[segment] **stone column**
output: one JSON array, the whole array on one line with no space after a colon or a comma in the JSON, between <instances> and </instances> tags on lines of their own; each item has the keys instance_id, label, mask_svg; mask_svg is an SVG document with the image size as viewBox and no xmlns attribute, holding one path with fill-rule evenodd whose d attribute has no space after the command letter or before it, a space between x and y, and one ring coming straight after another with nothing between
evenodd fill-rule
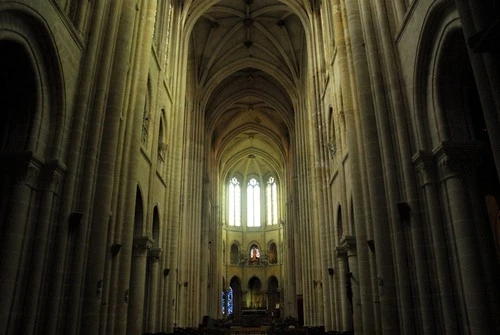
<instances>
[{"instance_id":1,"label":"stone column","mask_svg":"<svg viewBox=\"0 0 500 335\"><path fill-rule=\"evenodd\" d=\"M36 208L33 203L32 192L37 187L41 166L41 162L34 157L31 153L26 153L16 157L11 157L11 165L14 169L8 174L17 180L12 188L8 205L9 211L2 229L2 234L0 237L1 246L0 263L0 295L2 298L0 304L0 333L7 334L15 330L17 318L19 317L16 302L21 294L19 285L24 282L23 276L25 269L23 265L26 260L25 255L27 244L26 238L31 236L30 228L30 208Z\"/></svg>"},{"instance_id":2,"label":"stone column","mask_svg":"<svg viewBox=\"0 0 500 335\"><path fill-rule=\"evenodd\" d=\"M458 276L455 280L459 290L463 295L461 303L463 328L468 329L474 334L485 334L490 332L492 328L489 318L487 293L482 278L482 271L480 261L480 252L477 246L477 234L468 196L468 190L466 186L466 176L473 172L470 168L477 160L477 146L464 144L455 145L451 143L443 143L434 153L438 168L441 192L445 195L446 206L445 211L445 216L448 221L448 238L451 245L451 258L455 272Z\"/></svg>"},{"instance_id":3,"label":"stone column","mask_svg":"<svg viewBox=\"0 0 500 335\"><path fill-rule=\"evenodd\" d=\"M159 270L159 266L161 254L161 249L158 248L150 250L148 257L150 262L150 271L149 294L149 305L148 312L147 333L155 333L157 328L156 321L157 312L158 306L158 279L160 275Z\"/></svg>"},{"instance_id":4,"label":"stone column","mask_svg":"<svg viewBox=\"0 0 500 335\"><path fill-rule=\"evenodd\" d=\"M358 147L358 128L357 121L359 112L357 102L353 96L354 75L351 70L351 66L348 57L350 51L348 47L350 43L346 38L348 31L348 23L343 21L347 19L343 15L340 0L333 0L333 15L335 38L335 44L337 47L337 55L336 66L338 66L341 80L341 93L343 105L343 110L339 112L345 115L346 139L346 144L349 158L347 162L351 174L352 196L352 201L354 217L349 219L355 222L355 230L356 238L363 240L367 240L368 228L370 219L367 215L368 209L363 197L366 193L363 189L364 187L362 173L360 166L363 155L360 154L361 147ZM354 321L356 329L356 333L361 333L365 330L370 331L375 328L373 301L370 282L370 260L367 250L361 250L357 257L356 269L350 268L358 273L358 284L364 282L363 286L358 286L358 303L354 305ZM362 34L360 30L358 34Z\"/></svg>"},{"instance_id":5,"label":"stone column","mask_svg":"<svg viewBox=\"0 0 500 335\"><path fill-rule=\"evenodd\" d=\"M50 270L53 240L55 230L54 219L55 208L60 190L60 185L66 168L58 161L50 161L45 164L41 172L41 191L38 218L34 233L34 237L32 247L32 257L30 265L29 280L30 284L26 288L26 290L22 323L22 331L28 334L32 334L36 333L36 323L42 321L47 312L44 309L47 303L46 298L48 293L46 288Z\"/></svg>"},{"instance_id":6,"label":"stone column","mask_svg":"<svg viewBox=\"0 0 500 335\"><path fill-rule=\"evenodd\" d=\"M379 312L383 333L400 333L400 327L407 329L413 329L412 316L409 312L410 299L407 269L403 267L399 268L398 276L395 275L394 260L399 265L403 264L405 250L401 248L394 252L403 243L397 243L399 231L391 231L388 201L391 190L387 185L391 185L391 179L384 177L392 171L392 167L384 158L383 148L388 146L382 141L385 135L378 127L380 123L380 115L376 115L377 111L374 105L374 101L386 92L373 93L374 87L382 83L379 78L374 78L368 67L368 57L373 57L377 55L367 53L366 41L363 29L373 28L366 22L366 17L360 15L360 9L356 1L345 1L345 6L350 39L351 39L354 80L356 84L356 94L359 104L359 130L358 144L363 146L364 151L362 158L367 177L367 186L364 193L368 192L369 198L367 202L371 219L373 223L370 227L373 232L373 237L376 245L380 246L375 253L378 287L374 294L378 293L379 309L376 302L372 302L374 311ZM398 304L403 306L400 312ZM374 331L374 327L366 330Z\"/></svg>"},{"instance_id":7,"label":"stone column","mask_svg":"<svg viewBox=\"0 0 500 335\"><path fill-rule=\"evenodd\" d=\"M361 302L360 295L360 286L357 255L358 257L356 238L353 236L344 236L341 242L341 244L346 253L343 257L344 274L344 287L346 288L345 297L347 297L347 314L343 319L344 325L343 323L344 330L352 330L356 333L358 333L357 329L363 328L354 321L361 317L360 312L361 314L360 306ZM350 284L351 291L348 290ZM354 324L354 329L349 329L353 326ZM371 283L367 282L367 286Z\"/></svg>"},{"instance_id":8,"label":"stone column","mask_svg":"<svg viewBox=\"0 0 500 335\"><path fill-rule=\"evenodd\" d=\"M336 274L338 278L339 284L340 308L341 318L341 322L337 326L337 331L343 331L347 330L347 326L349 323L349 315L350 313L352 318L350 303L348 295L347 284L347 280L350 280L350 277L345 278L350 274L347 271L347 252L345 248L341 247L336 248L337 263L338 265Z\"/></svg>"},{"instance_id":9,"label":"stone column","mask_svg":"<svg viewBox=\"0 0 500 335\"><path fill-rule=\"evenodd\" d=\"M89 118L93 118L93 113L90 113L89 105L93 99L94 92L99 71L99 65L107 58L103 53L103 43L109 44L106 31L103 27L107 24L109 4L107 1L98 1L93 4L92 18L89 22L90 27L87 42L85 46L85 54L81 62L81 68L78 83L78 93L75 97L75 104L72 121L68 125L71 129L69 136L69 148L65 162L67 166L63 191L61 196L60 215L58 222L49 284L47 289L50 294L46 308L50 312L46 315L43 331L49 333L56 329L60 328L60 324L66 322L65 317L69 313L66 309L66 300L64 296L66 288L65 284L69 276L72 261L67 259L71 256L73 245L71 238L77 233L70 231L68 223L75 224L75 228L81 229L81 222L87 220L86 215L81 207L75 208L75 199L78 199L82 178L81 173L85 144L89 139L82 134L87 134L89 125Z\"/></svg>"},{"instance_id":10,"label":"stone column","mask_svg":"<svg viewBox=\"0 0 500 335\"><path fill-rule=\"evenodd\" d=\"M144 305L144 293L146 274L147 256L149 251L153 245L153 240L145 235L145 237L134 238L131 267L130 281L129 286L128 307L127 334L134 335L143 333L142 325Z\"/></svg>"},{"instance_id":11,"label":"stone column","mask_svg":"<svg viewBox=\"0 0 500 335\"><path fill-rule=\"evenodd\" d=\"M91 220L93 207L92 203L99 194L96 187L98 175L98 164L101 145L101 137L105 127L105 113L109 89L112 85L111 80L112 68L115 49L115 44L110 42L116 40L121 10L121 2L116 1L109 4L109 15L106 22L102 27L105 32L102 36L102 46L96 68L91 70L97 72L93 83L95 92L89 100L90 108L86 105L85 113L89 113L85 142L83 155L80 162L81 176L80 191L77 204L78 211L85 214L75 234L71 264L69 275L65 284L71 286L65 312L65 322L64 332L71 334L78 332L80 326L86 333L95 333L99 324L100 296L95 295L97 284L102 278L102 273L97 274L93 272L100 270L97 264L95 269L93 261L103 256L101 246L94 248L103 235L106 236L109 216L109 209L105 214L105 220L98 222ZM94 274L99 278L92 282L88 281ZM88 303L94 303L93 308L88 308ZM103 229L102 233L96 232L96 229ZM96 240L91 240L93 236L97 236ZM98 257L93 253L99 253Z\"/></svg>"},{"instance_id":12,"label":"stone column","mask_svg":"<svg viewBox=\"0 0 500 335\"><path fill-rule=\"evenodd\" d=\"M436 186L435 164L431 153L419 152L413 159L419 178L420 186L423 190L424 194L424 208L427 215L427 220L423 220L429 223L429 235L433 253L432 254L435 266L437 283L437 291L434 295L437 302L434 303L434 307L438 312L439 316L435 320L441 320L441 333L448 334L459 334L456 306L453 296L449 265L448 254L446 248L446 242L438 190ZM423 307L431 309L431 306L421 306Z\"/></svg>"},{"instance_id":13,"label":"stone column","mask_svg":"<svg viewBox=\"0 0 500 335\"><path fill-rule=\"evenodd\" d=\"M117 152L118 135L121 124L120 120L126 98L125 87L127 80L131 42L130 37L132 33L135 10L135 6L126 0L120 8L113 7L112 10L120 10L119 23L115 28L117 39L111 70L111 78L112 84L109 88L109 94L105 110L104 130L102 135L95 192L98 196L94 200L89 245L82 318L82 329L84 333L92 334L96 333L100 323L102 328L107 321L107 308L102 306L109 306L109 290L103 290L104 296L96 294L96 287L103 282L109 283L111 279L104 276L110 272L106 267L106 259L110 263L110 258L105 256L110 252L107 248L109 239L108 232L112 232L116 218L111 216L112 211L112 199L117 196L113 192L113 187L115 180L115 167L117 163Z\"/></svg>"},{"instance_id":14,"label":"stone column","mask_svg":"<svg viewBox=\"0 0 500 335\"><path fill-rule=\"evenodd\" d=\"M120 178L115 182L117 186L115 190L118 198L116 203L118 224L115 229L115 237L117 241L122 241L123 246L117 259L118 262L114 278L112 304L108 313L114 313L107 318L112 320L108 327L109 331L118 334L125 333L129 326L129 319L127 315L129 308L122 298L123 294L129 289L131 268L130 260L131 254L130 243L133 239L134 234L133 230L138 179L137 175L139 166L138 159L141 149L142 113L136 112L143 109L146 95L149 63L151 51L154 21L157 1L143 1L136 3L137 10L134 23L136 34L130 38L133 38L129 72L130 78L128 90L129 97L125 104L126 108L121 137L119 143L122 166L120 166ZM130 5L130 0L125 2Z\"/></svg>"}]
</instances>

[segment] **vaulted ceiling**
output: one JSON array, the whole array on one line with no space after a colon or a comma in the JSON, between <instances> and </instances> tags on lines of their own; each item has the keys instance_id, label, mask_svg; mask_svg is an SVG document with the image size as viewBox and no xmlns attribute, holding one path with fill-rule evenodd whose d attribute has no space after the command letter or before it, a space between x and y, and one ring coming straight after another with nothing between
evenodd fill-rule
<instances>
[{"instance_id":1,"label":"vaulted ceiling","mask_svg":"<svg viewBox=\"0 0 500 335\"><path fill-rule=\"evenodd\" d=\"M196 18L191 34L190 56L193 61L200 101L204 109L207 128L211 134L212 148L215 152L218 167L223 175L236 171L243 173L257 173L262 175L267 172L282 173L288 160L294 131L294 109L301 91L304 74L306 45L304 26L306 1L248 0L194 1L189 2L187 17L192 16Z\"/></svg>"}]
</instances>

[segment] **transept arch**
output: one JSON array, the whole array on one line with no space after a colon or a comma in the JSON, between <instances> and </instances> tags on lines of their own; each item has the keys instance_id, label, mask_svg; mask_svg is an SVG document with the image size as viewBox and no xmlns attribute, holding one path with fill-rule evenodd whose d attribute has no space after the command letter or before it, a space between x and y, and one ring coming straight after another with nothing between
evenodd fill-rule
<instances>
[{"instance_id":1,"label":"transept arch","mask_svg":"<svg viewBox=\"0 0 500 335\"><path fill-rule=\"evenodd\" d=\"M24 83L35 85L33 113L25 150L33 151L41 157L60 158L65 147L61 143L65 134L63 130L65 119L65 92L63 74L56 44L53 40L53 34L40 17L30 8L18 4L0 6L0 42L16 45L22 50L23 58L27 63L23 70L31 69L31 78ZM9 57L10 48L6 45L1 48L6 52L2 52L2 58ZM6 60L5 65L13 63ZM16 99L17 95L9 97Z\"/></svg>"},{"instance_id":2,"label":"transept arch","mask_svg":"<svg viewBox=\"0 0 500 335\"><path fill-rule=\"evenodd\" d=\"M65 90L61 63L53 33L43 18L29 6L16 3L0 3L0 103L2 111L2 124L0 128L0 151L2 158L2 176L0 180L0 220L2 252L0 256L0 271L6 280L0 280L0 291L3 301L0 314L7 315L12 312L9 322L0 322L0 333L16 333L21 323L27 333L35 332L35 317L45 314L43 307L49 298L43 294L43 282L49 280L52 254L58 212L54 210L58 205L66 168L63 164L67 147L63 142L65 138ZM22 314L14 311L15 296L28 296L30 300ZM11 264L29 264L25 270L17 271ZM51 241L44 244L29 238L34 233L38 241Z\"/></svg>"},{"instance_id":3,"label":"transept arch","mask_svg":"<svg viewBox=\"0 0 500 335\"><path fill-rule=\"evenodd\" d=\"M417 50L417 59L415 63L415 86L414 114L412 120L412 124L417 140L416 146L422 150L432 150L432 146L439 141L439 127L434 112L433 99L428 98L435 96L433 77L436 75L436 65L437 61L436 57L444 37L452 30L460 29L460 25L457 11L448 0L438 1L430 7L425 20L426 22L420 35Z\"/></svg>"},{"instance_id":4,"label":"transept arch","mask_svg":"<svg viewBox=\"0 0 500 335\"><path fill-rule=\"evenodd\" d=\"M415 71L415 110L413 122L418 153L413 159L420 176L421 189L424 196L431 243L435 252L431 261L436 265L442 315L439 317L447 334L482 323L481 319L491 310L494 303L490 297L478 294L474 296L461 296L455 293L473 286L490 285L484 282L490 279L485 274L490 266L468 263L464 265L464 259L478 259L484 249L493 250L494 245L485 237L496 229L497 223L488 212L497 212L500 198L500 187L488 135L473 73L472 66L460 19L453 2L439 1L429 9L418 47ZM477 315L466 312L470 308L481 310ZM482 241L482 248L476 248L477 241ZM439 193L430 186L435 184Z\"/></svg>"}]
</instances>

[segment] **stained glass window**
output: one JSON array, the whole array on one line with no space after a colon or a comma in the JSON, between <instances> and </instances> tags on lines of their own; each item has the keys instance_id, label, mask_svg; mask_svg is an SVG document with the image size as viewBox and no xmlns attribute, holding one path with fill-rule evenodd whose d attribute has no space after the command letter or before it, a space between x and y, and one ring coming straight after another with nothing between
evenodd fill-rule
<instances>
[{"instance_id":1,"label":"stained glass window","mask_svg":"<svg viewBox=\"0 0 500 335\"><path fill-rule=\"evenodd\" d=\"M225 294L223 290L221 294L222 310L222 315L226 315L225 314L226 305Z\"/></svg>"},{"instance_id":2,"label":"stained glass window","mask_svg":"<svg viewBox=\"0 0 500 335\"><path fill-rule=\"evenodd\" d=\"M277 186L274 177L270 177L268 180L266 189L266 193L267 225L274 225L278 223L278 219L277 196Z\"/></svg>"},{"instance_id":3,"label":"stained glass window","mask_svg":"<svg viewBox=\"0 0 500 335\"><path fill-rule=\"evenodd\" d=\"M228 293L227 303L228 309L228 315L232 315L233 313L233 291L231 287L230 286Z\"/></svg>"},{"instance_id":4,"label":"stained glass window","mask_svg":"<svg viewBox=\"0 0 500 335\"><path fill-rule=\"evenodd\" d=\"M224 291L222 293L222 314L225 315L226 311L226 305L227 307L227 311L228 315L232 315L233 313L233 291L231 287L230 287L228 292L227 293L227 302L226 299L226 295Z\"/></svg>"},{"instance_id":5,"label":"stained glass window","mask_svg":"<svg viewBox=\"0 0 500 335\"><path fill-rule=\"evenodd\" d=\"M251 178L247 185L247 227L260 227L261 223L260 222L260 187L258 182L255 178Z\"/></svg>"},{"instance_id":6,"label":"stained glass window","mask_svg":"<svg viewBox=\"0 0 500 335\"><path fill-rule=\"evenodd\" d=\"M240 184L237 178L233 177L230 182L228 191L229 213L229 226L241 226L241 195Z\"/></svg>"}]
</instances>

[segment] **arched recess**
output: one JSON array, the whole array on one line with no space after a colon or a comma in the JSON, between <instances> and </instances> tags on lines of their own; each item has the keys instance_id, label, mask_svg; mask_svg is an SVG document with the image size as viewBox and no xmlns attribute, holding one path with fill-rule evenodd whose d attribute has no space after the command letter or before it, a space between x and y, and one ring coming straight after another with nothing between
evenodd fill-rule
<instances>
[{"instance_id":1,"label":"arched recess","mask_svg":"<svg viewBox=\"0 0 500 335\"><path fill-rule=\"evenodd\" d=\"M145 296L143 311L143 331L154 329L155 326L157 306L157 294L159 274L159 263L161 255L160 245L161 247L160 235L160 217L158 207L156 205L153 210L152 231L152 246L147 255L146 274L144 290L144 298Z\"/></svg>"},{"instance_id":2,"label":"arched recess","mask_svg":"<svg viewBox=\"0 0 500 335\"><path fill-rule=\"evenodd\" d=\"M354 205L352 196L351 195L350 204L350 212L349 229L348 234L351 235L355 236L356 235L355 228L355 222L354 209Z\"/></svg>"},{"instance_id":3,"label":"arched recess","mask_svg":"<svg viewBox=\"0 0 500 335\"><path fill-rule=\"evenodd\" d=\"M26 50L24 46L16 42L8 40L0 40L0 72L1 76L0 85L0 105L2 109L2 122L0 126L0 151L3 157L2 164L11 165L2 175L0 186L2 191L1 204L1 212L0 222L4 223L9 201L9 193L16 179L17 169L21 168L23 153L28 151L32 146L30 136L36 114L40 113L39 98L39 89L34 67L31 56Z\"/></svg>"},{"instance_id":4,"label":"arched recess","mask_svg":"<svg viewBox=\"0 0 500 335\"><path fill-rule=\"evenodd\" d=\"M153 212L152 234L153 242L153 248L159 248L161 247L160 238L160 217L159 213L158 206L155 206Z\"/></svg>"},{"instance_id":5,"label":"arched recess","mask_svg":"<svg viewBox=\"0 0 500 335\"><path fill-rule=\"evenodd\" d=\"M253 275L248 282L248 292L245 299L245 308L255 310L259 309L263 309L266 307L266 303L262 289L262 285L261 280L257 277Z\"/></svg>"},{"instance_id":6,"label":"arched recess","mask_svg":"<svg viewBox=\"0 0 500 335\"><path fill-rule=\"evenodd\" d=\"M49 171L58 171L52 176L55 177L63 173L63 169L59 162L63 160L62 153L65 147L60 143L63 137L65 89L63 81L59 55L51 32L39 15L23 5L16 4L0 5L0 104L2 111L2 119L0 127L0 152L2 163L2 177L0 181L0 225L4 224L8 201L12 198L12 187L15 181L27 177L25 174L28 169L41 170L48 160L52 160ZM37 183L38 179L29 182ZM39 188L33 185L34 190Z\"/></svg>"},{"instance_id":7,"label":"arched recess","mask_svg":"<svg viewBox=\"0 0 500 335\"><path fill-rule=\"evenodd\" d=\"M46 314L43 308L51 297L43 292L45 283L50 281L53 255L57 218L56 208L63 183L65 168L62 164L65 148L61 141L64 136L64 103L65 89L59 55L51 30L43 19L29 7L18 3L0 2L0 107L2 118L0 128L0 231L0 242L3 247L0 253L0 294L2 298L0 313L9 323L0 322L0 333L33 333L35 325L41 323Z\"/></svg>"},{"instance_id":8,"label":"arched recess","mask_svg":"<svg viewBox=\"0 0 500 335\"><path fill-rule=\"evenodd\" d=\"M339 244L344 234L343 231L342 212L340 204L339 204L337 212L337 239Z\"/></svg>"},{"instance_id":9,"label":"arched recess","mask_svg":"<svg viewBox=\"0 0 500 335\"><path fill-rule=\"evenodd\" d=\"M273 313L273 316L280 308L280 292L278 279L274 276L272 276L268 279L267 288L268 286L267 294L268 308L267 308L269 312Z\"/></svg>"},{"instance_id":10,"label":"arched recess","mask_svg":"<svg viewBox=\"0 0 500 335\"><path fill-rule=\"evenodd\" d=\"M336 153L337 147L336 129L334 111L333 113L333 108L330 104L328 111L328 118L327 122L328 126L328 142L327 142L331 157L334 157Z\"/></svg>"},{"instance_id":11,"label":"arched recess","mask_svg":"<svg viewBox=\"0 0 500 335\"><path fill-rule=\"evenodd\" d=\"M474 176L480 203L480 209L475 217L484 217L488 225L488 232L492 234L498 259L500 259L500 223L498 217L500 210L500 186L483 112L471 66L466 43L456 9L450 1L437 1L430 7L421 36L417 58L415 89L415 117L413 121L418 138L429 140L419 142L420 149L430 152L444 143L453 143L461 148L463 155L475 156Z\"/></svg>"},{"instance_id":12,"label":"arched recess","mask_svg":"<svg viewBox=\"0 0 500 335\"><path fill-rule=\"evenodd\" d=\"M232 265L236 265L239 263L240 259L240 248L237 242L236 241L231 244L230 257L230 264Z\"/></svg>"},{"instance_id":13,"label":"arched recess","mask_svg":"<svg viewBox=\"0 0 500 335\"><path fill-rule=\"evenodd\" d=\"M1 151L10 153L17 152L22 152L29 149L32 145L29 139L38 105L36 77L31 58L22 45L16 42L5 40L0 40L0 50L3 50L0 56L0 72L2 76L0 83L0 102L4 111L2 117L3 121L0 129L1 145Z\"/></svg>"},{"instance_id":14,"label":"arched recess","mask_svg":"<svg viewBox=\"0 0 500 335\"><path fill-rule=\"evenodd\" d=\"M434 97L433 86L433 77L435 74L437 61L436 56L439 52L440 42L445 34L445 31L451 29L459 29L460 25L458 15L451 1L445 0L437 0L429 9L424 22L423 29L420 35L414 72L415 73L414 86L414 104L412 120L412 124L417 141L416 145L417 149L431 151L440 140L439 128L438 121L434 112L433 97Z\"/></svg>"},{"instance_id":15,"label":"arched recess","mask_svg":"<svg viewBox=\"0 0 500 335\"><path fill-rule=\"evenodd\" d=\"M416 164L425 180L422 190L428 218L429 235L434 253L431 262L435 262L437 284L441 297L448 298L435 300L443 315L437 315L447 333L455 333L474 327L479 331L489 328L485 323L488 314L496 310L493 291L484 288L493 287L499 258L493 256L495 252L491 236L497 230L497 222L493 219L498 210L500 187L486 129L483 113L471 67L467 45L463 35L461 24L453 2L437 1L429 10L420 40L415 71L415 112L413 121L418 139ZM473 295L462 294L462 292L478 291Z\"/></svg>"},{"instance_id":16,"label":"arched recess","mask_svg":"<svg viewBox=\"0 0 500 335\"><path fill-rule=\"evenodd\" d=\"M470 197L479 196L480 206L473 206L481 208L474 215L478 221L487 225L486 230L490 232L493 238L498 260L500 259L500 185L489 136L487 130L482 107L469 58L467 47L462 30L458 28L450 29L442 42L437 63L436 79L434 87L436 99L436 109L442 114L443 126L439 127L443 133L441 137L452 143L463 146L462 152L466 155L470 154L474 158L473 169L469 172L475 174L471 181L477 185L471 186ZM478 194L474 194L473 189L477 189Z\"/></svg>"},{"instance_id":17,"label":"arched recess","mask_svg":"<svg viewBox=\"0 0 500 335\"><path fill-rule=\"evenodd\" d=\"M148 75L146 95L145 97L143 113L142 128L141 143L145 148L149 148L150 143L149 139L150 135L150 124L152 108L152 94L151 79Z\"/></svg>"},{"instance_id":18,"label":"arched recess","mask_svg":"<svg viewBox=\"0 0 500 335\"><path fill-rule=\"evenodd\" d=\"M137 186L136 193L136 201L134 215L134 227L133 234L134 238L140 237L144 234L142 234L144 225L143 223L144 217L144 209L142 195L139 186Z\"/></svg>"},{"instance_id":19,"label":"arched recess","mask_svg":"<svg viewBox=\"0 0 500 335\"><path fill-rule=\"evenodd\" d=\"M271 241L268 245L268 261L270 265L278 264L278 249L276 243L273 241Z\"/></svg>"},{"instance_id":20,"label":"arched recess","mask_svg":"<svg viewBox=\"0 0 500 335\"><path fill-rule=\"evenodd\" d=\"M18 60L14 59L8 44L1 47L2 66L14 65L19 61L26 61L30 63L26 69L32 68L30 80L23 81L25 85L31 84L36 87L35 99L37 104L32 112L30 132L27 136L28 141L24 150L32 151L40 157L59 159L64 147L61 142L63 138L65 91L62 69L59 54L52 33L43 20L31 9L18 4L0 5L0 42L15 45L22 48L24 52L23 58ZM16 96L2 96L15 101L19 96L19 91ZM6 76L2 75L2 82L6 83ZM3 70L16 71L12 68ZM23 73L23 69L16 69L20 70L19 74ZM21 76L15 80L22 81ZM3 94L9 91L2 90Z\"/></svg>"},{"instance_id":21,"label":"arched recess","mask_svg":"<svg viewBox=\"0 0 500 335\"><path fill-rule=\"evenodd\" d=\"M243 306L242 287L240 278L236 276L234 276L233 278L232 276L229 287L230 286L233 292L233 317L235 320L239 320L241 315L241 311Z\"/></svg>"},{"instance_id":22,"label":"arched recess","mask_svg":"<svg viewBox=\"0 0 500 335\"><path fill-rule=\"evenodd\" d=\"M166 113L165 108L162 108L159 119L158 140L158 146L157 150L158 154L158 161L157 170L163 178L165 175L165 169L168 150L168 144L166 138L167 138L166 133L166 129L168 129L168 125L166 121Z\"/></svg>"},{"instance_id":23,"label":"arched recess","mask_svg":"<svg viewBox=\"0 0 500 335\"><path fill-rule=\"evenodd\" d=\"M248 255L250 264L260 264L261 254L261 250L257 242L252 242L249 248L249 252Z\"/></svg>"}]
</instances>

